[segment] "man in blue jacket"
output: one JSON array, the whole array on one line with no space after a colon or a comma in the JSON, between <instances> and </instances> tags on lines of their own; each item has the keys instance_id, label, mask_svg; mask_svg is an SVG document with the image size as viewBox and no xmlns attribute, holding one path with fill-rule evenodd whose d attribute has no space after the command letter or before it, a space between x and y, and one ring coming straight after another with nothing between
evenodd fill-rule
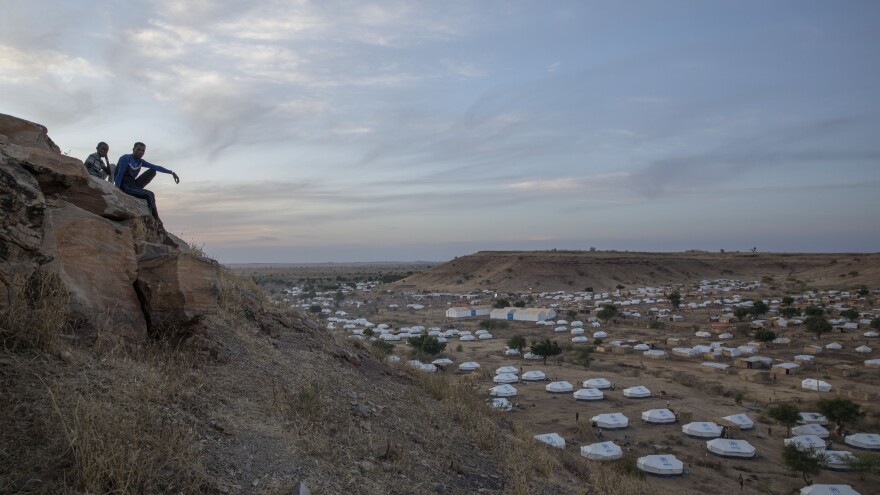
<instances>
[{"instance_id":1,"label":"man in blue jacket","mask_svg":"<svg viewBox=\"0 0 880 495\"><path fill-rule=\"evenodd\" d=\"M158 215L154 193L143 188L156 176L156 172L171 174L177 184L180 180L176 173L170 170L143 160L146 148L144 143L135 142L132 153L124 155L118 159L114 184L124 192L137 198L146 199L152 215L157 220L159 233L164 233L164 227ZM150 170L139 175L142 166Z\"/></svg>"}]
</instances>

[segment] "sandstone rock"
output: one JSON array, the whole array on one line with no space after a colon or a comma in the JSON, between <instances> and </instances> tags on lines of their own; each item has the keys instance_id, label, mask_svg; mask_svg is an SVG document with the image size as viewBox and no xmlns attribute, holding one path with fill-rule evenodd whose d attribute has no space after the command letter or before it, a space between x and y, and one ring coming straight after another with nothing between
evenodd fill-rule
<instances>
[{"instance_id":1,"label":"sandstone rock","mask_svg":"<svg viewBox=\"0 0 880 495\"><path fill-rule=\"evenodd\" d=\"M161 247L144 247L143 253L138 260L138 275L135 285L148 319L147 324L152 332L179 331L189 331L200 322L202 318L218 309L218 298L221 290L219 280L219 270L216 262L174 251L169 248L163 255Z\"/></svg>"},{"instance_id":2,"label":"sandstone rock","mask_svg":"<svg viewBox=\"0 0 880 495\"><path fill-rule=\"evenodd\" d=\"M137 277L137 262L130 230L120 225L69 205L64 207L48 210L45 217L43 251L56 254L54 260L45 266L60 275L71 294L70 306L73 316L94 325L103 326L112 333L136 342L145 340L147 328L140 302L133 285Z\"/></svg>"},{"instance_id":3,"label":"sandstone rock","mask_svg":"<svg viewBox=\"0 0 880 495\"><path fill-rule=\"evenodd\" d=\"M47 130L44 126L5 114L0 113L0 134L4 135L10 144L15 144L21 146L35 148L54 152L60 155L60 148L47 136Z\"/></svg>"}]
</instances>

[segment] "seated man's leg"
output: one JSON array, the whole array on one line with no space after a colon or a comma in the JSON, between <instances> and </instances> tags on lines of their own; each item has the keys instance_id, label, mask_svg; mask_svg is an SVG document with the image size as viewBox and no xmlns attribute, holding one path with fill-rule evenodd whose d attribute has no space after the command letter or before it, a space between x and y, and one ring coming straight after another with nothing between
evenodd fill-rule
<instances>
[{"instance_id":1,"label":"seated man's leg","mask_svg":"<svg viewBox=\"0 0 880 495\"><path fill-rule=\"evenodd\" d=\"M142 189L151 182L156 175L156 170L149 169L144 173L137 177L135 181L136 188Z\"/></svg>"},{"instance_id":2,"label":"seated man's leg","mask_svg":"<svg viewBox=\"0 0 880 495\"><path fill-rule=\"evenodd\" d=\"M110 164L112 165L109 165L110 171L110 173L107 179L110 183L114 182L116 174L117 168L118 167L114 164Z\"/></svg>"},{"instance_id":3,"label":"seated man's leg","mask_svg":"<svg viewBox=\"0 0 880 495\"><path fill-rule=\"evenodd\" d=\"M154 193L148 190L137 188L129 187L122 190L132 196L142 199L146 199L148 206L153 217L157 220L159 220L155 199Z\"/></svg>"}]
</instances>

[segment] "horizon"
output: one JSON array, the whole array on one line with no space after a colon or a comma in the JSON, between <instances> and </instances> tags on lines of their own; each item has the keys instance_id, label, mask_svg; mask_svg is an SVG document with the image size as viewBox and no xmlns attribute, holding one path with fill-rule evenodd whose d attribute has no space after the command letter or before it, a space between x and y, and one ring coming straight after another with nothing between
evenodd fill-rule
<instances>
[{"instance_id":1,"label":"horizon","mask_svg":"<svg viewBox=\"0 0 880 495\"><path fill-rule=\"evenodd\" d=\"M165 227L225 264L271 259L289 263L356 262L377 259L449 259L485 250L588 249L655 252L707 251L870 252L880 246L880 69L872 47L880 45L880 2L854 1L842 6L819 1L667 2L425 2L386 0L352 5L338 2L134 1L121 4L90 0L71 4L34 0L9 2L0 21L0 111L42 124L64 152L84 160L100 140L108 142L113 163L138 140L147 143L146 160L178 172L180 185L162 173L151 183Z\"/></svg>"}]
</instances>

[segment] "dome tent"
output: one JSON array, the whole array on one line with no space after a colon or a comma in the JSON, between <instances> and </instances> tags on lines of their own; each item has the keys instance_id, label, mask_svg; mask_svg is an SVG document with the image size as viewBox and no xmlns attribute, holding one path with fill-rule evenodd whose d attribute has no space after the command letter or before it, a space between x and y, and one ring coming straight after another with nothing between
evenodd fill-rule
<instances>
[{"instance_id":1,"label":"dome tent","mask_svg":"<svg viewBox=\"0 0 880 495\"><path fill-rule=\"evenodd\" d=\"M628 427L628 418L620 412L601 414L592 417L591 421L596 423L597 426L604 429L622 429Z\"/></svg>"},{"instance_id":2,"label":"dome tent","mask_svg":"<svg viewBox=\"0 0 880 495\"><path fill-rule=\"evenodd\" d=\"M880 435L869 433L854 433L856 434L849 435L845 437L844 442L847 445L858 449L869 450L880 450Z\"/></svg>"},{"instance_id":3,"label":"dome tent","mask_svg":"<svg viewBox=\"0 0 880 495\"><path fill-rule=\"evenodd\" d=\"M529 371L522 374L521 379L524 381L538 381L545 380L546 376L544 372L535 370L536 371Z\"/></svg>"},{"instance_id":4,"label":"dome tent","mask_svg":"<svg viewBox=\"0 0 880 495\"><path fill-rule=\"evenodd\" d=\"M594 388L602 390L603 389L608 389L612 387L612 383L608 380L604 378L593 378L584 381L582 385L586 388Z\"/></svg>"},{"instance_id":5,"label":"dome tent","mask_svg":"<svg viewBox=\"0 0 880 495\"><path fill-rule=\"evenodd\" d=\"M820 392L827 392L831 391L832 387L831 385L824 381L815 379L808 379L810 378L802 380L802 387L803 389L819 391Z\"/></svg>"},{"instance_id":6,"label":"dome tent","mask_svg":"<svg viewBox=\"0 0 880 495\"><path fill-rule=\"evenodd\" d=\"M799 494L802 495L861 495L849 485L837 484L814 484L812 485L801 488Z\"/></svg>"},{"instance_id":7,"label":"dome tent","mask_svg":"<svg viewBox=\"0 0 880 495\"><path fill-rule=\"evenodd\" d=\"M754 426L754 422L744 413L726 416L721 419L729 422L737 426L741 430L751 430Z\"/></svg>"},{"instance_id":8,"label":"dome tent","mask_svg":"<svg viewBox=\"0 0 880 495\"><path fill-rule=\"evenodd\" d=\"M824 441L816 435L802 435L800 436L796 436L784 440L784 444L788 445L792 444L800 450L805 450L812 449L818 451L824 451L826 446Z\"/></svg>"},{"instance_id":9,"label":"dome tent","mask_svg":"<svg viewBox=\"0 0 880 495\"><path fill-rule=\"evenodd\" d=\"M646 398L651 397L651 391L647 388L643 386L634 386L623 390L624 397L633 398Z\"/></svg>"},{"instance_id":10,"label":"dome tent","mask_svg":"<svg viewBox=\"0 0 880 495\"><path fill-rule=\"evenodd\" d=\"M829 431L821 425L812 423L810 424L806 424L794 427L791 429L791 433L796 436L803 435L814 435L824 439L829 437Z\"/></svg>"},{"instance_id":11,"label":"dome tent","mask_svg":"<svg viewBox=\"0 0 880 495\"><path fill-rule=\"evenodd\" d=\"M600 400L604 399L604 394L599 389L593 388L582 388L577 391L573 393L573 397L577 400L585 400L587 401Z\"/></svg>"},{"instance_id":12,"label":"dome tent","mask_svg":"<svg viewBox=\"0 0 880 495\"><path fill-rule=\"evenodd\" d=\"M623 454L622 449L613 442L609 441L606 442L596 443L584 446L581 447L581 455L587 459L598 460L613 460L621 458Z\"/></svg>"},{"instance_id":13,"label":"dome tent","mask_svg":"<svg viewBox=\"0 0 880 495\"><path fill-rule=\"evenodd\" d=\"M567 381L556 381L550 383L545 386L545 391L551 393L567 393L572 392L573 388L572 384Z\"/></svg>"},{"instance_id":14,"label":"dome tent","mask_svg":"<svg viewBox=\"0 0 880 495\"><path fill-rule=\"evenodd\" d=\"M511 373L503 373L495 376L493 379L494 383L504 384L511 383L515 383L519 381L518 375Z\"/></svg>"},{"instance_id":15,"label":"dome tent","mask_svg":"<svg viewBox=\"0 0 880 495\"><path fill-rule=\"evenodd\" d=\"M831 450L827 450L824 452L825 456L825 469L836 471L849 471L851 468L848 461L855 457L850 451Z\"/></svg>"},{"instance_id":16,"label":"dome tent","mask_svg":"<svg viewBox=\"0 0 880 495\"><path fill-rule=\"evenodd\" d=\"M563 449L566 443L563 437L556 433L550 433L544 434L535 435L534 438L539 441L553 447Z\"/></svg>"},{"instance_id":17,"label":"dome tent","mask_svg":"<svg viewBox=\"0 0 880 495\"><path fill-rule=\"evenodd\" d=\"M677 476L683 474L683 463L672 455L650 455L638 458L637 463L637 467L645 473L657 476Z\"/></svg>"},{"instance_id":18,"label":"dome tent","mask_svg":"<svg viewBox=\"0 0 880 495\"><path fill-rule=\"evenodd\" d=\"M754 447L748 442L744 440L726 439L717 438L706 442L707 448L711 453L724 457L751 459L755 457L756 451Z\"/></svg>"},{"instance_id":19,"label":"dome tent","mask_svg":"<svg viewBox=\"0 0 880 495\"><path fill-rule=\"evenodd\" d=\"M517 389L509 384L505 384L494 387L489 390L490 395L497 397L509 397L517 395Z\"/></svg>"},{"instance_id":20,"label":"dome tent","mask_svg":"<svg viewBox=\"0 0 880 495\"><path fill-rule=\"evenodd\" d=\"M643 422L651 424L670 424L675 423L677 419L673 412L665 408L660 409L653 409L642 412L641 417Z\"/></svg>"},{"instance_id":21,"label":"dome tent","mask_svg":"<svg viewBox=\"0 0 880 495\"><path fill-rule=\"evenodd\" d=\"M692 422L682 426L682 432L689 436L699 438L717 438L721 436L722 431L720 426L713 422Z\"/></svg>"}]
</instances>

